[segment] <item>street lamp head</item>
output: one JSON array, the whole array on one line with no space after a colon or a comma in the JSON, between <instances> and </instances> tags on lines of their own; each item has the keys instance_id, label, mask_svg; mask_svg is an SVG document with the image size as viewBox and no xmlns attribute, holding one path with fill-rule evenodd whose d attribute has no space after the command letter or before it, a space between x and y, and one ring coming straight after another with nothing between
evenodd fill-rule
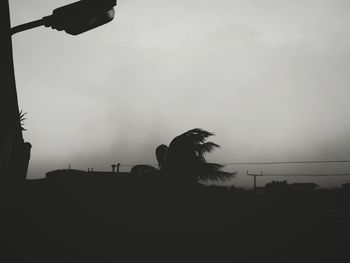
<instances>
[{"instance_id":1,"label":"street lamp head","mask_svg":"<svg viewBox=\"0 0 350 263\"><path fill-rule=\"evenodd\" d=\"M83 0L55 9L51 15L43 18L45 27L50 27L59 31L63 30L67 33L73 35L77 35L102 25L107 23L113 20L115 11L114 10L117 0Z\"/></svg>"}]
</instances>

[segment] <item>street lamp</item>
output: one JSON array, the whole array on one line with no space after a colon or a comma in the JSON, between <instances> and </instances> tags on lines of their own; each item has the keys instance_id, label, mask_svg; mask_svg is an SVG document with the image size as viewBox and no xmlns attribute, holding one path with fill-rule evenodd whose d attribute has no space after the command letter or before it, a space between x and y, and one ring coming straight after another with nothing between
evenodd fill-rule
<instances>
[{"instance_id":1,"label":"street lamp","mask_svg":"<svg viewBox=\"0 0 350 263\"><path fill-rule=\"evenodd\" d=\"M116 4L116 0L83 0L55 9L51 16L46 16L41 19L17 26L11 29L11 33L12 35L19 32L43 25L46 27L50 27L59 31L63 30L67 33L73 35L77 35L112 21L114 17L114 7Z\"/></svg>"},{"instance_id":2,"label":"street lamp","mask_svg":"<svg viewBox=\"0 0 350 263\"><path fill-rule=\"evenodd\" d=\"M25 181L30 155L31 144L24 142L22 133L15 81L14 72L12 50L12 35L35 27L42 26L50 27L59 31L63 30L67 33L73 35L77 35L107 23L114 19L114 6L116 6L116 0L81 0L56 9L53 11L52 15L46 16L39 20L34 21L11 28L10 23L9 0L0 0L0 37L3 38L0 42L0 138L0 199L7 187L8 181Z\"/></svg>"}]
</instances>

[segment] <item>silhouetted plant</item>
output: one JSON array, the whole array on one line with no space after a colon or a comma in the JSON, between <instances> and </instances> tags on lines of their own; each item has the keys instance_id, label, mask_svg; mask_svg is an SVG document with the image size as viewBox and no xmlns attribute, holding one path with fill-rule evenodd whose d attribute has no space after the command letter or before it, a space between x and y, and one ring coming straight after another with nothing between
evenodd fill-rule
<instances>
[{"instance_id":1,"label":"silhouetted plant","mask_svg":"<svg viewBox=\"0 0 350 263\"><path fill-rule=\"evenodd\" d=\"M198 128L188 131L174 138L169 145L169 147L163 144L156 148L156 155L160 171L163 175L168 176L175 180L185 183L194 183L199 181L197 180L208 181L223 181L232 177L235 174L222 171L223 166L221 164L213 163L208 163L205 159L205 154L212 151L220 146L212 142L205 141L214 134Z\"/></svg>"},{"instance_id":2,"label":"silhouetted plant","mask_svg":"<svg viewBox=\"0 0 350 263\"><path fill-rule=\"evenodd\" d=\"M164 173L174 177L182 181L197 182L198 180L222 181L226 179L231 178L233 174L224 172L222 170L223 166L221 164L205 162L205 154L209 153L220 146L212 142L205 141L214 134L198 128L188 131L174 138L169 145L169 147L162 145L157 148L156 153L163 153L163 155L157 157L158 160L162 160L163 164L160 164L160 168ZM161 146L162 151L158 150Z\"/></svg>"},{"instance_id":3,"label":"silhouetted plant","mask_svg":"<svg viewBox=\"0 0 350 263\"><path fill-rule=\"evenodd\" d=\"M23 127L24 124L25 119L26 121L26 117L25 117L27 113L28 112L24 112L21 110L19 114L20 123L21 127L22 132L23 131L27 130Z\"/></svg>"}]
</instances>

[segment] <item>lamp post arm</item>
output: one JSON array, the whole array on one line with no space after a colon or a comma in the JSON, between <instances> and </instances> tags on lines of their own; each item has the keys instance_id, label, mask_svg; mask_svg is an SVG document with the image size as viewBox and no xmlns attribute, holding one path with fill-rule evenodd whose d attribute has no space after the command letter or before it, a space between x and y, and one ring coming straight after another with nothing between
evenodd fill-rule
<instances>
[{"instance_id":1,"label":"lamp post arm","mask_svg":"<svg viewBox=\"0 0 350 263\"><path fill-rule=\"evenodd\" d=\"M44 21L44 18L37 20L33 21L23 24L16 26L11 28L11 35L13 35L19 32L25 31L30 29L44 25L45 20Z\"/></svg>"},{"instance_id":2,"label":"lamp post arm","mask_svg":"<svg viewBox=\"0 0 350 263\"><path fill-rule=\"evenodd\" d=\"M25 31L30 29L44 25L46 27L50 27L59 31L63 30L67 33L73 35L77 35L95 28L107 23L113 20L115 12L114 7L118 2L115 0L81 0L76 2L54 9L52 15L46 16L41 19L16 26L10 29L10 34L11 36L19 32Z\"/></svg>"}]
</instances>

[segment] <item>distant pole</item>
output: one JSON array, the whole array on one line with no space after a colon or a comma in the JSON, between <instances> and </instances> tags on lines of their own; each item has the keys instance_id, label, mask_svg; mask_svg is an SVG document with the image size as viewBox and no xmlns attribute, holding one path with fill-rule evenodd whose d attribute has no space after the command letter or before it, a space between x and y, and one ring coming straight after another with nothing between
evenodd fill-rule
<instances>
[{"instance_id":1,"label":"distant pole","mask_svg":"<svg viewBox=\"0 0 350 263\"><path fill-rule=\"evenodd\" d=\"M1 38L0 45L0 50L1 54L0 59L0 139L0 195L4 194L4 190L8 190L8 183L20 180L25 180L26 177L31 145L28 143L24 143L20 120L18 103L14 72L12 46L12 41L10 31L10 17L8 0L0 0L0 34Z\"/></svg>"},{"instance_id":2,"label":"distant pole","mask_svg":"<svg viewBox=\"0 0 350 263\"><path fill-rule=\"evenodd\" d=\"M254 190L256 190L256 175L254 175Z\"/></svg>"},{"instance_id":3,"label":"distant pole","mask_svg":"<svg viewBox=\"0 0 350 263\"><path fill-rule=\"evenodd\" d=\"M256 190L257 186L256 188L256 177L259 176L263 176L263 172L260 172L260 174L255 174L249 173L247 170L247 175L249 176L253 176L254 187L253 185L254 188L252 189Z\"/></svg>"}]
</instances>

